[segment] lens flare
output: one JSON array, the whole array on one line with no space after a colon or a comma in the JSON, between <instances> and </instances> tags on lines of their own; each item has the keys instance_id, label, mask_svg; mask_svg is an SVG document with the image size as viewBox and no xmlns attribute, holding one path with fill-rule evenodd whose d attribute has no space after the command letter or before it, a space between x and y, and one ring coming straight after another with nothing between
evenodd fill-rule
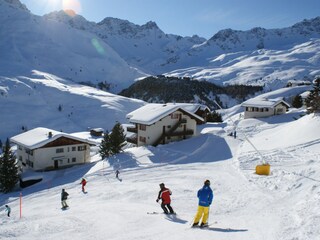
<instances>
[{"instance_id":1,"label":"lens flare","mask_svg":"<svg viewBox=\"0 0 320 240\"><path fill-rule=\"evenodd\" d=\"M75 16L77 14L81 13L82 9L81 10L81 5L79 1L80 0L63 0L62 3L62 8L67 14L71 16Z\"/></svg>"},{"instance_id":2,"label":"lens flare","mask_svg":"<svg viewBox=\"0 0 320 240\"><path fill-rule=\"evenodd\" d=\"M105 51L104 49L96 38L93 38L91 41L92 44L98 53L102 55L105 55Z\"/></svg>"}]
</instances>

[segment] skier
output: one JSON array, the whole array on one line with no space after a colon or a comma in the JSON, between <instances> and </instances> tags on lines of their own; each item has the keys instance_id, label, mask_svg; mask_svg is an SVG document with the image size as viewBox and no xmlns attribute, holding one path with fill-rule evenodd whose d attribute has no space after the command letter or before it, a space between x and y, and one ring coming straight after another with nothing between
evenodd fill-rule
<instances>
[{"instance_id":1,"label":"skier","mask_svg":"<svg viewBox=\"0 0 320 240\"><path fill-rule=\"evenodd\" d=\"M82 186L82 192L86 193L85 192L85 187L87 182L85 178L82 178L81 182L80 183Z\"/></svg>"},{"instance_id":2,"label":"skier","mask_svg":"<svg viewBox=\"0 0 320 240\"><path fill-rule=\"evenodd\" d=\"M115 174L116 172L116 178L119 179L119 172L120 174L119 170L116 170Z\"/></svg>"},{"instance_id":3,"label":"skier","mask_svg":"<svg viewBox=\"0 0 320 240\"><path fill-rule=\"evenodd\" d=\"M198 209L197 213L194 219L193 227L199 226L198 225L200 220L202 217L202 222L200 225L200 227L206 227L208 226L207 219L208 221L209 211L209 207L211 204L214 196L213 193L212 189L210 187L210 182L211 181L207 180L204 182L204 186L198 191L197 196L199 200Z\"/></svg>"},{"instance_id":4,"label":"skier","mask_svg":"<svg viewBox=\"0 0 320 240\"><path fill-rule=\"evenodd\" d=\"M65 190L66 189L62 189L61 195L61 199L62 209L67 209L65 208L69 207L66 202L67 199L69 195Z\"/></svg>"},{"instance_id":5,"label":"skier","mask_svg":"<svg viewBox=\"0 0 320 240\"><path fill-rule=\"evenodd\" d=\"M161 207L163 210L165 214L175 214L175 213L172 208L170 204L171 203L171 199L170 196L172 193L169 189L165 187L164 183L161 183L160 185L159 183L160 189L157 200L156 199L157 203L160 199L162 200Z\"/></svg>"},{"instance_id":6,"label":"skier","mask_svg":"<svg viewBox=\"0 0 320 240\"><path fill-rule=\"evenodd\" d=\"M5 205L5 209L6 207L5 211L7 212L7 216L10 217L11 209L8 205Z\"/></svg>"}]
</instances>

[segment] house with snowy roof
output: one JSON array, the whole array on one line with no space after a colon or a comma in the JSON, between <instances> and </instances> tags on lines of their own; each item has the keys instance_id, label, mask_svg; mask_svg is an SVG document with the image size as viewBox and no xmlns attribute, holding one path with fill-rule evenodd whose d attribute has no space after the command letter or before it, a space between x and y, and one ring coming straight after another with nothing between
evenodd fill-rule
<instances>
[{"instance_id":1,"label":"house with snowy roof","mask_svg":"<svg viewBox=\"0 0 320 240\"><path fill-rule=\"evenodd\" d=\"M22 170L29 169L36 171L43 170L49 170L68 167L79 164L90 162L90 147L96 144L89 140L80 138L66 133L56 131L51 129L39 127L20 134L10 138L10 142L17 145L17 150L16 154L18 161L18 163Z\"/></svg>"},{"instance_id":2,"label":"house with snowy roof","mask_svg":"<svg viewBox=\"0 0 320 240\"><path fill-rule=\"evenodd\" d=\"M147 145L151 145L155 146L159 144L163 144L188 138L196 135L197 124L206 122L203 118L195 113L199 110L199 106L193 106L189 104L169 103L167 104L148 104L128 114L127 113L127 118L133 125L133 127L128 127L127 132L135 133L130 138L126 138L128 142L136 144L138 146ZM207 111L204 107L201 111Z\"/></svg>"},{"instance_id":3,"label":"house with snowy roof","mask_svg":"<svg viewBox=\"0 0 320 240\"><path fill-rule=\"evenodd\" d=\"M287 112L290 105L281 98L269 99L260 97L256 97L248 100L242 103L241 106L245 108L244 114L244 118L255 118L268 117L270 116L283 114Z\"/></svg>"}]
</instances>

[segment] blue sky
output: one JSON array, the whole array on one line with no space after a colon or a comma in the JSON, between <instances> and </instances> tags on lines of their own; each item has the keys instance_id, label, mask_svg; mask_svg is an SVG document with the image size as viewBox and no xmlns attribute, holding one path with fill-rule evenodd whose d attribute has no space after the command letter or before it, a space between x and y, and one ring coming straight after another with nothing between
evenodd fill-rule
<instances>
[{"instance_id":1,"label":"blue sky","mask_svg":"<svg viewBox=\"0 0 320 240\"><path fill-rule=\"evenodd\" d=\"M88 20L98 22L107 17L114 17L127 20L136 24L141 25L149 21L154 21L166 33L170 33L185 36L191 36L196 34L202 37L209 38L221 29L231 28L237 30L247 30L254 27L275 28L287 27L304 19L308 19L320 16L320 0L210 0L19 0L25 4L31 12L37 15L43 15L47 13L65 8L72 8L79 14L83 16Z\"/></svg>"}]
</instances>

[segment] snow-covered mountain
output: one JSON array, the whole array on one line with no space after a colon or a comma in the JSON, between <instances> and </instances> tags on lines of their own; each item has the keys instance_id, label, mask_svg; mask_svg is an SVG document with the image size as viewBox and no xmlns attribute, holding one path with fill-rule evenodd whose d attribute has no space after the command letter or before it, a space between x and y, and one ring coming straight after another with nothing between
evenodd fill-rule
<instances>
[{"instance_id":1,"label":"snow-covered mountain","mask_svg":"<svg viewBox=\"0 0 320 240\"><path fill-rule=\"evenodd\" d=\"M31 14L18 0L14 1L0 0L0 50L1 54L0 63L0 76L11 77L15 77L21 75L29 77L32 70L36 70L53 74L62 78L77 82L83 82L95 84L102 82L111 84L113 91L118 91L131 84L135 79L145 75L138 70L130 66L106 43L94 34L76 29L64 24Z\"/></svg>"},{"instance_id":2,"label":"snow-covered mountain","mask_svg":"<svg viewBox=\"0 0 320 240\"><path fill-rule=\"evenodd\" d=\"M111 84L111 91L116 92L130 85L135 79L148 75L164 74L178 76L186 76L203 80L207 80L219 84L261 84L273 89L284 86L288 80L307 78L311 79L319 73L320 58L319 54L320 22L320 17L300 22L290 27L279 29L265 29L257 27L247 31L241 31L229 29L222 30L215 34L208 40L198 36L186 37L165 33L152 21L142 25L138 25L125 20L108 17L98 23L88 21L83 17L70 11L53 12L42 17L33 15L19 0L0 0L0 7L1 14L0 47L2 56L0 60L1 67L0 75L7 76L13 76L24 75L29 77L32 70L36 70L53 74L62 78L78 82L89 82L95 84L102 82Z\"/></svg>"},{"instance_id":3,"label":"snow-covered mountain","mask_svg":"<svg viewBox=\"0 0 320 240\"><path fill-rule=\"evenodd\" d=\"M288 80L308 78L319 73L320 56L319 51L320 45L319 41L320 35L320 17L309 20L305 20L290 27L279 29L265 29L257 27L247 31L240 31L229 29L221 30L208 40L196 36L190 37L184 37L164 33L153 21L141 26L129 22L129 21L112 18L106 18L98 23L89 22L79 15L73 16L61 11L48 14L45 18L63 22L75 28L91 32L97 35L117 52L124 59L131 65L151 74L162 74L178 76L186 76L211 81L220 84L255 84L266 85L273 89L284 86Z\"/></svg>"}]
</instances>

